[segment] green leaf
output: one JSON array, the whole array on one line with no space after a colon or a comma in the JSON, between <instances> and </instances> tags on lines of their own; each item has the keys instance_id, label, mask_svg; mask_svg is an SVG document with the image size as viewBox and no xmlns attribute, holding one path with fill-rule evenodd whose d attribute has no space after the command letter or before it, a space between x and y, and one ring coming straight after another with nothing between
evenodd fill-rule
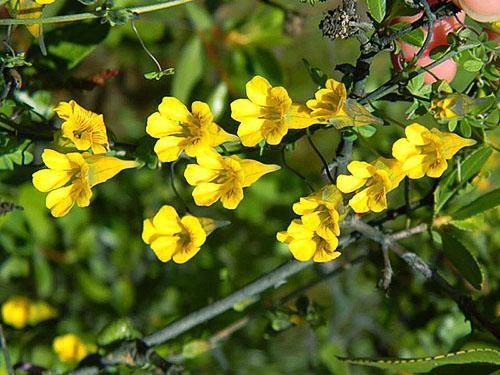
<instances>
[{"instance_id":1,"label":"green leaf","mask_svg":"<svg viewBox=\"0 0 500 375\"><path fill-rule=\"evenodd\" d=\"M302 60L310 76L314 83L321 87L324 87L326 82L328 78L326 74L320 69L316 67L312 67L307 59L303 58Z\"/></svg>"},{"instance_id":2,"label":"green leaf","mask_svg":"<svg viewBox=\"0 0 500 375\"><path fill-rule=\"evenodd\" d=\"M441 180L434 194L435 202L435 213L439 213L450 198L451 199L461 186L462 186L479 172L492 153L492 149L487 146L483 146L473 152L462 161L460 168L460 181L459 176L458 168L451 169L449 173Z\"/></svg>"},{"instance_id":3,"label":"green leaf","mask_svg":"<svg viewBox=\"0 0 500 375\"><path fill-rule=\"evenodd\" d=\"M481 70L484 64L481 60L477 59L469 59L464 62L462 66L463 66L464 70L468 71L469 72L477 72Z\"/></svg>"},{"instance_id":4,"label":"green leaf","mask_svg":"<svg viewBox=\"0 0 500 375\"><path fill-rule=\"evenodd\" d=\"M463 350L442 355L431 357L400 359L387 359L383 358L379 359L367 358L340 358L341 360L350 364L368 366L398 372L404 372L421 373L428 372L440 366L456 364L484 363L487 364L500 365L500 352L494 349L486 348L477 348L473 349Z\"/></svg>"},{"instance_id":5,"label":"green leaf","mask_svg":"<svg viewBox=\"0 0 500 375\"><path fill-rule=\"evenodd\" d=\"M179 59L177 63L176 70L172 83L172 95L176 97L183 102L188 102L192 90L202 76L205 62L203 44L201 40L198 36L193 36L185 45L181 51Z\"/></svg>"},{"instance_id":6,"label":"green leaf","mask_svg":"<svg viewBox=\"0 0 500 375\"><path fill-rule=\"evenodd\" d=\"M110 27L108 24L101 24L94 22L92 23L75 23L65 26L56 28L50 31L45 34L45 41L47 46L48 56L41 59L47 59L53 63L57 67L65 69L71 69L75 67L86 57L107 37Z\"/></svg>"},{"instance_id":7,"label":"green leaf","mask_svg":"<svg viewBox=\"0 0 500 375\"><path fill-rule=\"evenodd\" d=\"M500 204L500 187L494 190L483 195L468 205L460 209L456 212L452 214L453 219L458 220L463 220L481 213L488 210L492 209L496 207Z\"/></svg>"},{"instance_id":8,"label":"green leaf","mask_svg":"<svg viewBox=\"0 0 500 375\"><path fill-rule=\"evenodd\" d=\"M120 318L120 319L113 321L105 326L98 335L97 340L97 344L100 346L106 346L116 342L135 339L141 337L141 333L135 328L132 322L129 318Z\"/></svg>"},{"instance_id":9,"label":"green leaf","mask_svg":"<svg viewBox=\"0 0 500 375\"><path fill-rule=\"evenodd\" d=\"M386 0L367 0L367 3L369 11L371 15L378 23L382 22L385 16L386 12Z\"/></svg>"},{"instance_id":10,"label":"green leaf","mask_svg":"<svg viewBox=\"0 0 500 375\"><path fill-rule=\"evenodd\" d=\"M144 77L149 80L159 80L164 77L167 76L173 75L175 73L175 69L173 68L166 68L166 69L159 71L155 71L147 73L144 74Z\"/></svg>"},{"instance_id":11,"label":"green leaf","mask_svg":"<svg viewBox=\"0 0 500 375\"><path fill-rule=\"evenodd\" d=\"M466 247L463 242L459 240L460 234L461 232L457 230L453 231L449 228L440 232L442 241L443 252L460 273L472 286L478 290L481 290L484 281L482 272L477 260Z\"/></svg>"},{"instance_id":12,"label":"green leaf","mask_svg":"<svg viewBox=\"0 0 500 375\"><path fill-rule=\"evenodd\" d=\"M419 47L423 45L425 38L425 32L420 28L411 31L399 37L400 40L411 45ZM394 24L389 27L396 32L401 29L406 27L411 24L405 22Z\"/></svg>"},{"instance_id":13,"label":"green leaf","mask_svg":"<svg viewBox=\"0 0 500 375\"><path fill-rule=\"evenodd\" d=\"M0 170L13 170L15 165L25 165L30 164L33 160L33 155L26 149L29 145L29 141L25 140L19 140L12 138L5 137L0 135Z\"/></svg>"}]
</instances>

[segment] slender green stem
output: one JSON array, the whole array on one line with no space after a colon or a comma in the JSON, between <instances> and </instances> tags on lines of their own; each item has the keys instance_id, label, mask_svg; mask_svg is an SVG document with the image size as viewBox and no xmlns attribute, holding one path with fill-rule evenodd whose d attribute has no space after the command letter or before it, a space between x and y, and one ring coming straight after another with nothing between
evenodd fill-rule
<instances>
[{"instance_id":1,"label":"slender green stem","mask_svg":"<svg viewBox=\"0 0 500 375\"><path fill-rule=\"evenodd\" d=\"M7 348L5 337L3 331L2 325L0 323L0 345L4 358L6 368L9 375L14 375L14 371L10 358Z\"/></svg>"},{"instance_id":2,"label":"slender green stem","mask_svg":"<svg viewBox=\"0 0 500 375\"><path fill-rule=\"evenodd\" d=\"M93 13L85 12L87 13L82 13L58 16L48 17L20 19L11 18L5 19L0 19L0 26L13 25L51 24L60 23L75 22L102 18L104 16L97 13ZM141 14L153 12L173 7L191 2L193 0L169 0L161 3L127 8L122 8L136 14Z\"/></svg>"}]
</instances>

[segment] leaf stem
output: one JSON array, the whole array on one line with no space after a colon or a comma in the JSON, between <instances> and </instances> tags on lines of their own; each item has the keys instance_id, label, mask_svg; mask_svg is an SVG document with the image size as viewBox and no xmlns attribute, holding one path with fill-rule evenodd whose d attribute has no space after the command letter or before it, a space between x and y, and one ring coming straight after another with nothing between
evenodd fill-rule
<instances>
[{"instance_id":1,"label":"leaf stem","mask_svg":"<svg viewBox=\"0 0 500 375\"><path fill-rule=\"evenodd\" d=\"M49 24L74 22L97 19L103 18L103 15L96 13L84 12L86 13L81 13L58 16L36 18L16 19L14 18L0 19L0 26L13 25ZM150 13L153 12L166 9L191 2L193 0L171 0L156 4L139 6L122 9L138 14Z\"/></svg>"}]
</instances>

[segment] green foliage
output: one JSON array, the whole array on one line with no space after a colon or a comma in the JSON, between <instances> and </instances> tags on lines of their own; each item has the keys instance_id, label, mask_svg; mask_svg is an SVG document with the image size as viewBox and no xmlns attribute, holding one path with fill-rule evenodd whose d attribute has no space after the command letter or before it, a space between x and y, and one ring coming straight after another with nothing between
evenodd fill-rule
<instances>
[{"instance_id":1,"label":"green foliage","mask_svg":"<svg viewBox=\"0 0 500 375\"><path fill-rule=\"evenodd\" d=\"M484 146L476 150L464 159L456 169L451 169L440 182L434 194L435 200L435 206L434 210L436 214L440 212L448 201L458 190L462 186L478 173L491 155L492 151L490 147Z\"/></svg>"},{"instance_id":2,"label":"green foliage","mask_svg":"<svg viewBox=\"0 0 500 375\"><path fill-rule=\"evenodd\" d=\"M370 14L378 23L382 22L386 14L386 0L367 0L367 3Z\"/></svg>"},{"instance_id":3,"label":"green foliage","mask_svg":"<svg viewBox=\"0 0 500 375\"><path fill-rule=\"evenodd\" d=\"M466 246L461 240L462 235L459 231L445 230L440 232L442 240L443 251L445 255L457 269L460 273L472 286L478 290L482 288L484 280L483 272L482 272L477 260L466 247Z\"/></svg>"},{"instance_id":4,"label":"green foliage","mask_svg":"<svg viewBox=\"0 0 500 375\"><path fill-rule=\"evenodd\" d=\"M485 348L478 348L476 349L470 349L432 357L403 359L363 359L341 358L344 361L351 364L374 367L395 372L406 371L414 373L424 373L438 369L443 366L455 364L462 364L460 369L465 371L463 364L481 363L495 365L490 367L490 371L500 366L500 353L496 350Z\"/></svg>"}]
</instances>

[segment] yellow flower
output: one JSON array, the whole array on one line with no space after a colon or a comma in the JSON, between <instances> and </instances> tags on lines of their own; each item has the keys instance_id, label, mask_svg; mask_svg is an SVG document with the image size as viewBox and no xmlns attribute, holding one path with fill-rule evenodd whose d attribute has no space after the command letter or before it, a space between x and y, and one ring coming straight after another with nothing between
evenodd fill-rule
<instances>
[{"instance_id":1,"label":"yellow flower","mask_svg":"<svg viewBox=\"0 0 500 375\"><path fill-rule=\"evenodd\" d=\"M327 238L332 234L337 237L340 235L340 231L339 222L340 216L337 209L342 201L342 196L339 190L333 185L327 185L319 191L302 198L298 202L293 205L293 210L296 214L301 216L302 223L311 230L315 230L321 235Z\"/></svg>"},{"instance_id":2,"label":"yellow flower","mask_svg":"<svg viewBox=\"0 0 500 375\"><path fill-rule=\"evenodd\" d=\"M53 342L53 349L57 354L61 362L68 363L76 363L80 361L84 358L89 354L89 347L83 343L77 335L71 333L56 337Z\"/></svg>"},{"instance_id":3,"label":"yellow flower","mask_svg":"<svg viewBox=\"0 0 500 375\"><path fill-rule=\"evenodd\" d=\"M144 220L142 237L144 242L150 246L160 261L167 262L172 259L176 263L183 264L197 254L207 237L215 228L212 224L213 220L206 218L198 218L188 214L180 218L175 209L168 205L164 205L153 218Z\"/></svg>"},{"instance_id":4,"label":"yellow flower","mask_svg":"<svg viewBox=\"0 0 500 375\"><path fill-rule=\"evenodd\" d=\"M33 174L33 184L35 188L42 192L49 192L46 198L46 206L50 209L53 216L58 217L66 215L75 203L80 207L85 207L89 206L92 193L91 188L96 185L106 181L114 176L124 169L137 167L138 163L134 161L127 161L112 157L101 155L97 155L74 153L63 154L49 149L45 149L42 155L42 159L48 168L38 171Z\"/></svg>"},{"instance_id":5,"label":"yellow flower","mask_svg":"<svg viewBox=\"0 0 500 375\"><path fill-rule=\"evenodd\" d=\"M275 145L279 144L289 129L300 129L305 128L315 123L314 119L310 117L310 112L305 106L297 104L293 104L285 88L281 87L272 87L266 79L260 76L256 76L246 84L246 91L248 99L237 99L231 103L231 117L235 120L241 123L238 129L238 135L243 145L251 147L257 145L260 141L265 140L268 144Z\"/></svg>"},{"instance_id":6,"label":"yellow flower","mask_svg":"<svg viewBox=\"0 0 500 375\"><path fill-rule=\"evenodd\" d=\"M52 3L56 1L57 0L35 0L36 3L42 5L52 4Z\"/></svg>"},{"instance_id":7,"label":"yellow flower","mask_svg":"<svg viewBox=\"0 0 500 375\"><path fill-rule=\"evenodd\" d=\"M94 154L101 154L105 153L109 150L109 146L106 129L104 122L103 116L85 109L72 100L69 102L61 102L54 110L60 118L64 120L61 129L62 136L73 142L77 150L86 151L91 148Z\"/></svg>"},{"instance_id":8,"label":"yellow flower","mask_svg":"<svg viewBox=\"0 0 500 375\"><path fill-rule=\"evenodd\" d=\"M218 125L214 122L212 112L207 104L199 101L194 102L191 107L192 111L190 112L183 103L173 97L165 97L159 106L158 111L149 116L147 123L146 132L154 138L159 138L154 149L161 162L170 162L176 160L183 151L188 155L192 157L219 145L226 142L237 141L237 137L226 132Z\"/></svg>"},{"instance_id":9,"label":"yellow flower","mask_svg":"<svg viewBox=\"0 0 500 375\"><path fill-rule=\"evenodd\" d=\"M30 303L29 312L29 320L30 324L34 325L40 322L54 318L57 314L56 310L51 306L47 303L43 301L34 301Z\"/></svg>"},{"instance_id":10,"label":"yellow flower","mask_svg":"<svg viewBox=\"0 0 500 375\"><path fill-rule=\"evenodd\" d=\"M212 151L197 156L197 164L191 164L187 166L184 175L188 183L195 187L192 194L196 204L200 206L209 206L220 199L224 208L229 209L235 209L243 198L243 188L249 186L257 181L263 175L280 169L279 165L267 165L254 160L246 159L241 159L236 156L222 156L217 153Z\"/></svg>"},{"instance_id":11,"label":"yellow flower","mask_svg":"<svg viewBox=\"0 0 500 375\"><path fill-rule=\"evenodd\" d=\"M366 185L366 187L357 193L350 199L349 204L356 213L364 213L369 211L380 212L387 208L387 200L386 196L388 192L396 188L405 176L405 174L402 170L402 164L398 160L392 159L386 159L381 157L370 163L356 161L350 162L347 168L352 175L339 175L337 181L337 185L340 190L345 193L351 193Z\"/></svg>"},{"instance_id":12,"label":"yellow flower","mask_svg":"<svg viewBox=\"0 0 500 375\"><path fill-rule=\"evenodd\" d=\"M330 261L340 256L340 252L335 251L338 246L338 239L334 234L324 235L326 234L321 235L304 224L302 220L298 219L294 219L291 223L286 231L277 233L277 240L287 244L295 259L302 261L307 261L312 259L316 262L325 262Z\"/></svg>"},{"instance_id":13,"label":"yellow flower","mask_svg":"<svg viewBox=\"0 0 500 375\"><path fill-rule=\"evenodd\" d=\"M297 219L293 220L286 231L277 233L277 240L287 244L294 257L300 261L307 261L312 259L316 262L326 262L334 259L341 255L340 252L335 251L338 246L338 237L340 234L339 222L340 218L338 208L342 201L342 196L338 189L333 185L327 185L319 191L302 198L298 202L293 205L293 209L296 214L301 215L301 219Z\"/></svg>"},{"instance_id":14,"label":"yellow flower","mask_svg":"<svg viewBox=\"0 0 500 375\"><path fill-rule=\"evenodd\" d=\"M455 107L460 97L456 95L451 95L441 99L432 99L430 109L433 113L435 118L440 119L452 119L459 116L455 110Z\"/></svg>"},{"instance_id":15,"label":"yellow flower","mask_svg":"<svg viewBox=\"0 0 500 375\"><path fill-rule=\"evenodd\" d=\"M10 325L15 328L20 329L24 328L28 324L29 320L30 301L28 298L20 296L15 296L10 298L2 304L2 318L5 323Z\"/></svg>"},{"instance_id":16,"label":"yellow flower","mask_svg":"<svg viewBox=\"0 0 500 375\"><path fill-rule=\"evenodd\" d=\"M4 322L16 328L21 329L28 325L35 325L41 322L52 318L56 316L56 310L44 301L33 301L26 297L20 296L15 296L8 299L2 306L2 317Z\"/></svg>"},{"instance_id":17,"label":"yellow flower","mask_svg":"<svg viewBox=\"0 0 500 375\"><path fill-rule=\"evenodd\" d=\"M314 118L319 122L326 123L336 116L346 116L345 109L347 96L346 89L344 84L333 79L328 79L325 84L325 88L319 89L315 94L315 99L308 100L306 104L312 111L310 116Z\"/></svg>"},{"instance_id":18,"label":"yellow flower","mask_svg":"<svg viewBox=\"0 0 500 375\"><path fill-rule=\"evenodd\" d=\"M450 159L461 149L476 144L475 140L463 138L453 133L442 132L434 128L430 130L419 124L415 123L405 127L406 138L400 139L393 144L392 151L393 156L403 163L402 167L407 176L412 179L417 179L426 175L430 177L437 178L441 176L448 166L447 160Z\"/></svg>"}]
</instances>

